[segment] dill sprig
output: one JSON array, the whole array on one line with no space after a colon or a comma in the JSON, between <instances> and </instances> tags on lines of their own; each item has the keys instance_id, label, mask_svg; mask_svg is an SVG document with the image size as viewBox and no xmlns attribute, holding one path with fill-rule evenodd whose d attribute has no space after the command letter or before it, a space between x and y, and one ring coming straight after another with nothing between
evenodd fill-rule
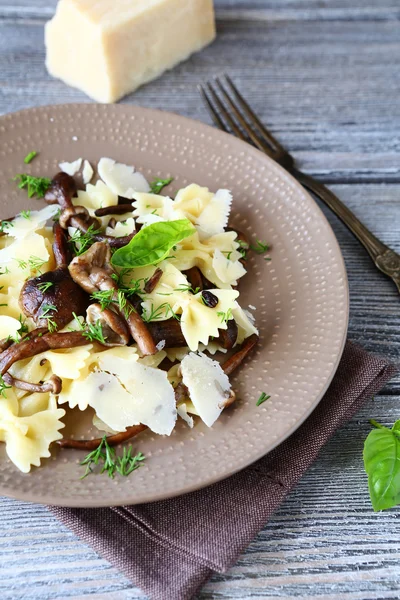
<instances>
[{"instance_id":1,"label":"dill sprig","mask_svg":"<svg viewBox=\"0 0 400 600\"><path fill-rule=\"evenodd\" d=\"M32 151L25 156L24 161L25 164L28 164L37 156L38 152L36 151Z\"/></svg>"},{"instance_id":2,"label":"dill sprig","mask_svg":"<svg viewBox=\"0 0 400 600\"><path fill-rule=\"evenodd\" d=\"M6 383L4 380L2 375L0 375L0 393L4 398L8 397L6 395L6 391L7 389L11 389L12 386L6 384Z\"/></svg>"},{"instance_id":3,"label":"dill sprig","mask_svg":"<svg viewBox=\"0 0 400 600\"><path fill-rule=\"evenodd\" d=\"M28 197L30 198L36 195L37 198L42 198L45 194L51 184L51 179L45 178L36 177L26 174L18 174L13 178L14 182L19 180L18 187L20 189L26 188L28 193Z\"/></svg>"},{"instance_id":4,"label":"dill sprig","mask_svg":"<svg viewBox=\"0 0 400 600\"><path fill-rule=\"evenodd\" d=\"M114 289L111 289L107 290L97 291L92 294L91 293L91 298L95 300L100 304L101 308L101 310L105 310L112 304L115 291Z\"/></svg>"},{"instance_id":5,"label":"dill sprig","mask_svg":"<svg viewBox=\"0 0 400 600\"><path fill-rule=\"evenodd\" d=\"M8 229L14 226L14 224L12 221L8 221L4 220L5 221L0 221L0 233L8 233L7 230Z\"/></svg>"},{"instance_id":6,"label":"dill sprig","mask_svg":"<svg viewBox=\"0 0 400 600\"><path fill-rule=\"evenodd\" d=\"M97 341L101 343L101 344L105 344L107 338L104 336L100 320L98 319L95 324L87 323L85 320L81 321L79 317L73 312L72 314L78 325L79 330L82 332L82 336L86 338L89 341Z\"/></svg>"},{"instance_id":7,"label":"dill sprig","mask_svg":"<svg viewBox=\"0 0 400 600\"><path fill-rule=\"evenodd\" d=\"M217 313L217 317L218 315L221 319L221 323L226 323L230 320L233 319L233 316L231 308L230 308L226 311L228 312L218 311Z\"/></svg>"},{"instance_id":8,"label":"dill sprig","mask_svg":"<svg viewBox=\"0 0 400 600\"><path fill-rule=\"evenodd\" d=\"M43 282L37 285L37 288L43 293L47 292L54 284L53 282L49 281L47 282Z\"/></svg>"},{"instance_id":9,"label":"dill sprig","mask_svg":"<svg viewBox=\"0 0 400 600\"><path fill-rule=\"evenodd\" d=\"M86 252L91 245L95 242L94 236L98 235L102 231L99 229L95 229L94 225L91 225L85 233L79 230L75 231L73 235L70 237L69 242L72 246L73 251L75 255L79 256Z\"/></svg>"},{"instance_id":10,"label":"dill sprig","mask_svg":"<svg viewBox=\"0 0 400 600\"><path fill-rule=\"evenodd\" d=\"M142 321L147 322L156 321L161 319L165 316L167 318L170 316L175 319L179 321L180 319L180 315L176 314L169 303L164 303L155 308L152 303L150 312L149 314L145 308L142 314Z\"/></svg>"},{"instance_id":11,"label":"dill sprig","mask_svg":"<svg viewBox=\"0 0 400 600\"><path fill-rule=\"evenodd\" d=\"M266 243L258 239L257 239L255 244L250 244L250 249L257 253L258 254L263 254L269 251L270 250L270 246Z\"/></svg>"},{"instance_id":12,"label":"dill sprig","mask_svg":"<svg viewBox=\"0 0 400 600\"><path fill-rule=\"evenodd\" d=\"M28 333L29 329L26 323L26 321L23 317L21 313L18 319L20 323L20 328L16 331L15 336L9 335L7 338L8 341L12 341L15 343L19 343L21 339L23 334Z\"/></svg>"},{"instance_id":13,"label":"dill sprig","mask_svg":"<svg viewBox=\"0 0 400 600\"><path fill-rule=\"evenodd\" d=\"M31 210L23 210L20 212L20 216L26 219L26 220L30 220L31 216Z\"/></svg>"},{"instance_id":14,"label":"dill sprig","mask_svg":"<svg viewBox=\"0 0 400 600\"><path fill-rule=\"evenodd\" d=\"M99 474L107 473L110 478L114 478L116 472L123 476L127 476L142 466L145 456L140 452L136 456L132 456L132 446L130 445L128 449L124 447L122 457L117 456L114 448L108 444L106 435L104 435L98 447L87 455L79 465L86 466L86 470L84 474L80 479L86 478L89 474L93 473L93 466L103 465Z\"/></svg>"},{"instance_id":15,"label":"dill sprig","mask_svg":"<svg viewBox=\"0 0 400 600\"><path fill-rule=\"evenodd\" d=\"M56 331L58 327L57 324L53 318L53 313L58 311L57 307L53 304L49 303L42 303L41 318L46 319L47 323L48 330L51 334Z\"/></svg>"}]
</instances>

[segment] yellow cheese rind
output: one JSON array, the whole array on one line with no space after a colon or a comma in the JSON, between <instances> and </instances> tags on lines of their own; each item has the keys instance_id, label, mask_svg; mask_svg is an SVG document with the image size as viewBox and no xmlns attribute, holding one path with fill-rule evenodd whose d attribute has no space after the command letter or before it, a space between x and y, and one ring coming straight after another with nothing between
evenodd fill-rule
<instances>
[{"instance_id":1,"label":"yellow cheese rind","mask_svg":"<svg viewBox=\"0 0 400 600\"><path fill-rule=\"evenodd\" d=\"M211 42L216 37L213 0L60 0L54 17L46 26L45 37L47 52L46 65L50 74L83 91L99 102L111 103L159 76Z\"/></svg>"}]
</instances>

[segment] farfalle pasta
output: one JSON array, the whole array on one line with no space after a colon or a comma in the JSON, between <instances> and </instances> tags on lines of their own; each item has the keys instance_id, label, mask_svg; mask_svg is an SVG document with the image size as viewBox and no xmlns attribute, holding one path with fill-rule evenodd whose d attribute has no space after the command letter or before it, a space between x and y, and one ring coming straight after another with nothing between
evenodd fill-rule
<instances>
[{"instance_id":1,"label":"farfalle pasta","mask_svg":"<svg viewBox=\"0 0 400 600\"><path fill-rule=\"evenodd\" d=\"M195 415L211 427L224 408L236 399L228 377L258 341L258 332L252 315L240 305L239 282L246 273L246 253L249 247L242 234L227 228L232 201L231 192L223 189L213 192L194 183L178 191L174 198L159 193L172 179L150 182L132 167L102 157L97 167L97 179L78 190L73 176L82 168L85 181L92 181L92 167L82 160L59 164L63 170L51 180L20 175L20 187L45 198L48 206L39 210L27 209L10 221L1 223L0 252L0 440L6 444L7 455L23 473L50 456L53 442L65 447L93 448L94 442L62 438L63 418L70 409L93 412L93 424L112 446L148 428L158 435L170 435L179 417L190 427L196 426ZM222 365L214 358L223 357Z\"/></svg>"}]
</instances>

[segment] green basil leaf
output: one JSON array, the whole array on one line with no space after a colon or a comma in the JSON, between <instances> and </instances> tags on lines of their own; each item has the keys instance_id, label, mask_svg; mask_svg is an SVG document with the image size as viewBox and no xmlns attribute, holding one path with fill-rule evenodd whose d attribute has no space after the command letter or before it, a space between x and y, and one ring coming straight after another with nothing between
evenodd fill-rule
<instances>
[{"instance_id":1,"label":"green basil leaf","mask_svg":"<svg viewBox=\"0 0 400 600\"><path fill-rule=\"evenodd\" d=\"M393 507L400 503L400 440L397 433L399 421L395 423L396 431L385 428L381 428L372 430L365 441L363 454L364 460L364 466L368 476L369 489L371 501L375 512Z\"/></svg>"},{"instance_id":2,"label":"green basil leaf","mask_svg":"<svg viewBox=\"0 0 400 600\"><path fill-rule=\"evenodd\" d=\"M157 264L166 258L173 247L184 239L194 234L196 230L192 224L187 218L181 220L162 222L157 222L142 229L132 239L127 245L119 249L113 254L111 262L116 266L126 268L134 268Z\"/></svg>"}]
</instances>

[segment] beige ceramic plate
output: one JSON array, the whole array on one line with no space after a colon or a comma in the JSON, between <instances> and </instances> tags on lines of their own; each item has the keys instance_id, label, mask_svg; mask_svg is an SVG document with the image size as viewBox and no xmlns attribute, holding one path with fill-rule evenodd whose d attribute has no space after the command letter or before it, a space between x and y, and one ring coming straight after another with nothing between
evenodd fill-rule
<instances>
[{"instance_id":1,"label":"beige ceramic plate","mask_svg":"<svg viewBox=\"0 0 400 600\"><path fill-rule=\"evenodd\" d=\"M42 467L23 475L8 461L3 443L0 449L0 493L21 499L61 505L89 507L148 502L188 492L222 479L243 468L271 450L295 430L317 405L333 376L343 349L348 321L348 287L342 255L330 226L313 200L291 176L258 151L238 140L202 124L171 114L129 106L77 105L70 104L28 110L0 118L0 218L9 217L20 210L40 206L41 202L27 197L10 179L20 171L50 177L57 172L57 162L84 157L95 163L102 155L133 164L149 178L175 176L172 193L193 181L213 189L230 188L235 196L231 223L252 237L272 243L271 263L258 256L251 257L248 274L241 283L241 305L254 305L262 340L258 349L232 381L240 401L220 418L211 430L198 420L192 431L181 421L169 438L146 432L134 440L134 447L147 455L145 466L127 478L100 476L91 476L81 482L80 452L54 449L52 459L42 460ZM65 432L85 437L94 435L90 418L82 418L82 412L68 416ZM28 167L24 165L23 158L32 149L41 153ZM257 408L256 402L262 390L272 398Z\"/></svg>"}]
</instances>

